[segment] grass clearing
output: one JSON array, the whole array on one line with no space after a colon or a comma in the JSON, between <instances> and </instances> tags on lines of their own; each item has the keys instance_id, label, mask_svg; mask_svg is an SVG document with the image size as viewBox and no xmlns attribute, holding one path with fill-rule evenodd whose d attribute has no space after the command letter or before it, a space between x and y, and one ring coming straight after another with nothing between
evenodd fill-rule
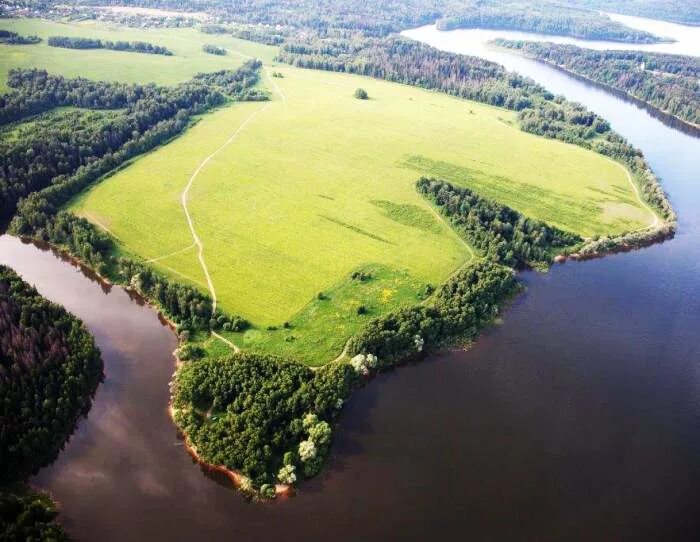
<instances>
[{"instance_id":1,"label":"grass clearing","mask_svg":"<svg viewBox=\"0 0 700 542\"><path fill-rule=\"evenodd\" d=\"M41 43L33 45L10 45L0 44L0 91L6 91L7 72L12 68L39 68L69 77L83 76L90 79L139 83L152 82L165 85L172 85L191 78L195 73L237 68L249 57L259 58L264 61L272 61L276 48L223 35L206 35L193 28L172 28L134 29L92 21L66 23L33 19L0 19L0 28L24 35L37 35L44 39ZM47 46L47 39L52 36L86 37L106 40L145 41L164 46L173 51L173 56L168 56L98 49L87 50L67 49ZM211 55L201 50L204 43L210 43L229 50L226 56Z\"/></svg>"},{"instance_id":2,"label":"grass clearing","mask_svg":"<svg viewBox=\"0 0 700 542\"><path fill-rule=\"evenodd\" d=\"M182 192L195 170L239 129L239 134L201 169L189 193L188 204L221 308L252 320L254 329L226 336L243 347L290 355L316 365L338 356L347 338L373 316L418 301L427 283L437 286L475 254L414 189L416 178L427 173L467 186L525 213L582 235L615 234L648 225L652 217L637 201L622 168L603 157L576 147L521 132L512 112L406 86L349 75L274 66L284 77L263 82L275 94L273 103L237 103L203 116L185 135L122 168L72 201L70 208L116 236L123 252L148 260L162 272L205 290L206 282L181 203ZM202 34L193 29L124 29L96 23L66 24L34 20L0 21L0 26L23 34L62 35L147 41L173 49L173 57L101 50L85 51L48 48L45 43L29 46L1 46L0 69L37 65L68 76L173 84L197 72L236 67L245 57L207 55L200 48L206 42L260 58L269 65L276 49L224 36ZM357 269L373 269L371 282L358 283L349 277ZM369 92L370 100L357 100L352 96L358 85Z\"/></svg>"},{"instance_id":3,"label":"grass clearing","mask_svg":"<svg viewBox=\"0 0 700 542\"><path fill-rule=\"evenodd\" d=\"M222 308L250 319L256 326L245 333L227 335L239 346L291 355L312 364L323 363L339 354L346 339L369 317L405 304L415 303L426 283L438 285L473 255L415 190L414 183L420 174L433 174L470 187L528 214L580 234L617 233L646 225L652 219L636 201L623 171L605 158L577 147L527 134L511 125L514 113L405 86L369 79L360 82L373 98L363 102L352 97L360 79L354 76L276 66L285 77L275 80L286 101L235 104L205 116L182 137L142 158L80 196L71 206L79 215L103 217L130 252L152 260L164 272L202 286L205 282L196 254L179 199L197 165L247 122L234 141L213 157L192 184L188 206L204 248L204 255ZM372 286L354 284L349 278L352 271L368 266L381 270ZM368 315L357 315L359 304L368 308ZM319 292L329 293L329 299L316 299Z\"/></svg>"}]
</instances>

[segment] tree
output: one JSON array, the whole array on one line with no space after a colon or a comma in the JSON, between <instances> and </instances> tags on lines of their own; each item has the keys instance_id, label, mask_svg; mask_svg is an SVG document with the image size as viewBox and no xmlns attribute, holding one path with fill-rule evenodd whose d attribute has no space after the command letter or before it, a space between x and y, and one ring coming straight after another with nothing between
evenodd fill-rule
<instances>
[{"instance_id":1,"label":"tree","mask_svg":"<svg viewBox=\"0 0 700 542\"><path fill-rule=\"evenodd\" d=\"M354 97L357 99L366 100L369 98L367 91L362 88L357 88L354 93Z\"/></svg>"}]
</instances>

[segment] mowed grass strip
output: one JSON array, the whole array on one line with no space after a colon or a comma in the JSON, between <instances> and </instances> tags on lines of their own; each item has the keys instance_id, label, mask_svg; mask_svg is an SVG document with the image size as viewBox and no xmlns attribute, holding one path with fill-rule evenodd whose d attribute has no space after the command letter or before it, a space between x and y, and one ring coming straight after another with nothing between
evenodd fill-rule
<instances>
[{"instance_id":1,"label":"mowed grass strip","mask_svg":"<svg viewBox=\"0 0 700 542\"><path fill-rule=\"evenodd\" d=\"M442 174L468 186L476 177L480 188L492 187L488 195L518 208L518 192L528 204L524 212L580 234L613 233L644 226L652 219L636 202L623 170L603 157L577 147L523 133L514 124L514 113L406 86L347 75L276 66L285 77L275 80L287 98L270 104L236 104L206 116L184 136L138 160L80 197L71 207L80 214L103 217L129 250L150 259L186 248L192 243L179 199L194 169L254 113L266 106L201 172L191 188L189 206L222 309L250 318L256 329L236 341L252 348L288 352L312 364L336 356L349 335L363 322L352 306L366 304L373 315L415 301L425 283L438 285L473 256L471 251L430 208L413 186L421 173ZM376 304L376 292L343 286L353 270L368 265L380 265L386 281L400 280L396 303ZM186 252L153 263L167 273L176 270L196 282L202 279L195 252ZM352 292L338 297L350 301L334 304L315 299L321 291ZM356 100L352 92L360 85L369 92L370 100ZM293 331L267 330L268 326L279 327L288 320Z\"/></svg>"},{"instance_id":2,"label":"mowed grass strip","mask_svg":"<svg viewBox=\"0 0 700 542\"><path fill-rule=\"evenodd\" d=\"M0 19L0 28L24 35L37 35L44 40L36 45L0 45L0 91L6 91L7 73L11 68L38 68L69 77L85 77L90 79L138 83L152 82L165 85L172 85L189 79L196 73L235 68L251 57L269 61L275 56L276 48L238 39L224 35L206 35L193 28L174 28L134 29L91 21L78 23L65 23L35 19ZM173 56L167 56L97 49L93 50L79 50L49 47L46 40L51 36L83 37L115 41L145 41L166 47L173 52ZM228 54L224 56L210 55L201 49L205 42L227 49Z\"/></svg>"}]
</instances>

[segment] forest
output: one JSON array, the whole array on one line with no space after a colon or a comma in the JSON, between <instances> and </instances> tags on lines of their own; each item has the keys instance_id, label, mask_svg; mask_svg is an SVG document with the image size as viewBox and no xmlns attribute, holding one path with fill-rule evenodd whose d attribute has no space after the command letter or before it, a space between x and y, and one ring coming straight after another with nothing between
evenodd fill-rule
<instances>
[{"instance_id":1,"label":"forest","mask_svg":"<svg viewBox=\"0 0 700 542\"><path fill-rule=\"evenodd\" d=\"M331 442L331 424L355 385L356 375L349 364L330 364L315 371L301 364L265 355L241 353L220 359L210 358L185 363L176 375L173 386L173 403L176 422L205 461L239 471L249 478L250 485L242 488L250 490L259 489L263 495L270 496L271 485L277 482L289 483L316 475L320 471Z\"/></svg>"},{"instance_id":2,"label":"forest","mask_svg":"<svg viewBox=\"0 0 700 542\"><path fill-rule=\"evenodd\" d=\"M555 35L569 36L582 39L616 41L634 43L655 43L661 39L645 31L632 29L620 23L614 22L606 15L596 12L569 8L554 2L540 2L536 3L516 1L517 2L476 2L473 9L466 10L463 14L438 20L437 26L441 30L451 30L459 28L479 28L513 30Z\"/></svg>"},{"instance_id":3,"label":"forest","mask_svg":"<svg viewBox=\"0 0 700 542\"><path fill-rule=\"evenodd\" d=\"M234 33L250 32L246 38L242 33L238 37L274 44L289 30L311 31L322 37L336 37L359 33L365 37L381 37L410 28L437 22L444 28L468 27L503 28L525 31L536 31L590 39L602 39L642 43L650 43L658 40L653 35L627 27L611 20L599 11L612 10L610 4L601 0L535 0L528 2L517 0L392 0L381 2L367 2L363 0L300 0L286 1L250 0L233 4L219 0L201 0L194 5L183 0L121 0L120 4L182 11L181 17L168 17L167 23L177 26L195 23L185 17L188 11L204 10L219 22L214 27L224 23L234 23L238 26ZM663 19L690 24L700 24L700 9L694 0L621 0L615 4L615 12ZM72 11L76 18L97 17L99 13L89 11L94 2L83 0L69 7L62 3L43 0L24 0L27 5L60 7L64 15ZM132 14L111 14L116 21L137 24ZM164 24L162 20L150 16L150 25Z\"/></svg>"},{"instance_id":4,"label":"forest","mask_svg":"<svg viewBox=\"0 0 700 542\"><path fill-rule=\"evenodd\" d=\"M102 378L102 359L92 337L82 323L62 308L42 298L35 289L23 282L14 272L3 266L0 270L0 375L0 424L0 482L22 481L53 460L72 432L79 417L86 414L91 404L91 398Z\"/></svg>"},{"instance_id":5,"label":"forest","mask_svg":"<svg viewBox=\"0 0 700 542\"><path fill-rule=\"evenodd\" d=\"M55 521L58 513L54 504L48 496L23 487L13 486L8 490L4 491L0 490L0 539L4 542L36 541L57 542L65 542L69 540L61 525Z\"/></svg>"},{"instance_id":6,"label":"forest","mask_svg":"<svg viewBox=\"0 0 700 542\"><path fill-rule=\"evenodd\" d=\"M566 249L583 241L579 236L558 229L543 222L528 218L508 207L482 197L468 189L455 186L443 181L423 177L417 183L417 190L435 204L438 208L465 237L471 245L481 250L487 259L511 267L534 266L548 266L554 256L553 251Z\"/></svg>"},{"instance_id":7,"label":"forest","mask_svg":"<svg viewBox=\"0 0 700 542\"><path fill-rule=\"evenodd\" d=\"M600 51L585 49L570 45L518 41L496 40L499 46L521 51L526 55L541 61L553 64L570 72L623 92L664 112L691 124L700 125L700 60L696 57L636 51Z\"/></svg>"},{"instance_id":8,"label":"forest","mask_svg":"<svg viewBox=\"0 0 700 542\"><path fill-rule=\"evenodd\" d=\"M76 37L53 36L48 38L47 44L52 47L59 47L73 49L107 49L111 50L152 54L171 56L173 52L164 47L141 41L134 41L130 42L124 41L114 41Z\"/></svg>"},{"instance_id":9,"label":"forest","mask_svg":"<svg viewBox=\"0 0 700 542\"><path fill-rule=\"evenodd\" d=\"M194 76L192 80L173 87L97 82L80 78L72 79L51 75L41 70L12 70L7 84L13 90L0 97L0 125L15 122L44 113L26 126L17 126L16 137L0 141L0 151L5 158L0 168L0 216L6 218L11 216L19 199L50 185L53 206L64 202L102 174L112 170L120 163L169 139L186 128L192 116L224 103L227 99L240 100L265 100L265 95L252 88L258 81L259 61L250 61L236 71ZM43 226L45 221L28 210L37 206L34 200L26 200L19 230L28 233L28 228ZM79 110L57 113L51 111L59 107L73 107Z\"/></svg>"},{"instance_id":10,"label":"forest","mask_svg":"<svg viewBox=\"0 0 700 542\"><path fill-rule=\"evenodd\" d=\"M53 462L73 432L79 419L89 411L94 394L103 377L103 364L100 352L83 323L61 307L45 299L7 267L0 266L0 401L0 540L65 540L63 530L54 521L56 512L49 498L25 489L22 485L28 477L37 473L40 468Z\"/></svg>"},{"instance_id":11,"label":"forest","mask_svg":"<svg viewBox=\"0 0 700 542\"><path fill-rule=\"evenodd\" d=\"M496 318L504 304L520 291L521 287L512 269L487 260L480 260L464 267L439 288L427 303L412 306L374 319L348 343L348 353L352 356L372 354L376 359L376 367L386 369L406 361L420 357L428 351L458 341L462 343L473 340L482 329Z\"/></svg>"}]
</instances>

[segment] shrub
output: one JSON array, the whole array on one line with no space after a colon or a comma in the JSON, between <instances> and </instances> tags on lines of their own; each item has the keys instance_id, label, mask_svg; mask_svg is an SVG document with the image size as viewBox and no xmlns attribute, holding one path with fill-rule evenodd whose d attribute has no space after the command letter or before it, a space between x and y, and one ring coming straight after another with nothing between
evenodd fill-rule
<instances>
[{"instance_id":1,"label":"shrub","mask_svg":"<svg viewBox=\"0 0 700 542\"><path fill-rule=\"evenodd\" d=\"M369 97L367 91L361 88L357 88L354 93L354 97L357 99L363 100L367 100Z\"/></svg>"}]
</instances>

